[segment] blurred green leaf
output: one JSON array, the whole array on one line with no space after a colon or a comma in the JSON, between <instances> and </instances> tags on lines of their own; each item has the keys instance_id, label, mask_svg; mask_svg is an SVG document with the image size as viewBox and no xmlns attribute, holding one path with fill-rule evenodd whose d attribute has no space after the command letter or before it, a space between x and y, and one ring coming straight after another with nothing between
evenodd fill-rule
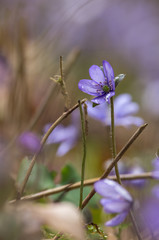
<instances>
[{"instance_id":1,"label":"blurred green leaf","mask_svg":"<svg viewBox=\"0 0 159 240\"><path fill-rule=\"evenodd\" d=\"M76 182L79 181L80 181L80 176L75 167L70 163L66 165L65 165L61 171L61 185L63 185Z\"/></svg>"},{"instance_id":2,"label":"blurred green leaf","mask_svg":"<svg viewBox=\"0 0 159 240\"><path fill-rule=\"evenodd\" d=\"M77 171L75 167L70 163L66 164L68 165L63 166L65 167L61 170L61 180L60 185L63 185L80 181L80 175ZM80 190L79 188L72 190L68 191L66 191L62 198L62 201L67 201L72 203L76 205L77 206L79 206L79 204ZM96 202L97 204L99 200L99 196L95 195L91 200L89 204L88 205L93 207L96 206ZM86 187L84 187L84 189L83 194L84 198L89 194L92 189L92 187L88 186ZM58 197L63 193L61 193L53 196L51 197L55 200L59 198Z\"/></svg>"}]
</instances>

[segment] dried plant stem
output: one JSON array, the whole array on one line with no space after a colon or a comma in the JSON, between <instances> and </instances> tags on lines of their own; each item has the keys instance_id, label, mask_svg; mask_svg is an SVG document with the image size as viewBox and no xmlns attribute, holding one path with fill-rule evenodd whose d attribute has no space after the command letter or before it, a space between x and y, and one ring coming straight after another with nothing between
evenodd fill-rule
<instances>
[{"instance_id":1,"label":"dried plant stem","mask_svg":"<svg viewBox=\"0 0 159 240\"><path fill-rule=\"evenodd\" d=\"M61 87L61 90L62 94L64 97L65 106L65 110L67 110L70 106L70 101L67 90L66 89L66 85L64 80L63 65L63 59L61 55L60 58L60 69L61 77L59 81L58 81Z\"/></svg>"},{"instance_id":2,"label":"dried plant stem","mask_svg":"<svg viewBox=\"0 0 159 240\"><path fill-rule=\"evenodd\" d=\"M23 193L28 180L32 170L37 158L39 155L44 146L44 143L45 145L47 139L56 126L64 119L70 114L77 108L79 107L79 103L76 104L66 112L63 113L51 126L47 132L42 139L41 144L41 146L39 150L33 157L31 161L30 165L23 182L21 186L20 190L17 197L18 201L20 199ZM82 104L88 99L83 99L82 101L81 99L81 104Z\"/></svg>"},{"instance_id":3,"label":"dried plant stem","mask_svg":"<svg viewBox=\"0 0 159 240\"><path fill-rule=\"evenodd\" d=\"M115 165L120 159L128 149L138 137L141 134L148 124L145 124L143 125L137 129L137 130L128 141L126 144L116 156L115 158L108 167L107 169L103 174L100 179L106 178L108 176L112 169ZM87 196L84 200L82 204L82 209L87 205L90 200L94 195L95 194L95 190L93 189Z\"/></svg>"},{"instance_id":4,"label":"dried plant stem","mask_svg":"<svg viewBox=\"0 0 159 240\"><path fill-rule=\"evenodd\" d=\"M83 113L82 106L80 100L78 101L79 105L81 120L82 133L83 149L83 157L82 161L81 176L80 192L80 197L79 206L80 210L82 208L83 194L84 183L85 171L86 154L86 139L85 124Z\"/></svg>"},{"instance_id":5,"label":"dried plant stem","mask_svg":"<svg viewBox=\"0 0 159 240\"><path fill-rule=\"evenodd\" d=\"M51 189L46 190L33 194L22 197L20 200L36 200L45 197L62 192L68 190L66 191L70 191L79 188L81 185L81 181L71 184L68 184ZM120 177L122 181L127 181L139 179L153 179L153 177L152 172L146 172L148 173L136 174L121 174ZM93 179L84 180L83 186L89 186L93 185L96 181L100 180L100 178L91 178ZM109 176L108 179L115 180L116 180L116 176ZM13 200L9 202L12 203L13 203L17 200Z\"/></svg>"},{"instance_id":6,"label":"dried plant stem","mask_svg":"<svg viewBox=\"0 0 159 240\"><path fill-rule=\"evenodd\" d=\"M116 155L116 146L115 135L115 131L114 116L114 100L112 96L110 100L111 110L111 138L112 142L111 140L112 144L112 154L113 160L115 159ZM119 172L117 162L115 165L115 171L118 183L121 184L121 181Z\"/></svg>"}]
</instances>

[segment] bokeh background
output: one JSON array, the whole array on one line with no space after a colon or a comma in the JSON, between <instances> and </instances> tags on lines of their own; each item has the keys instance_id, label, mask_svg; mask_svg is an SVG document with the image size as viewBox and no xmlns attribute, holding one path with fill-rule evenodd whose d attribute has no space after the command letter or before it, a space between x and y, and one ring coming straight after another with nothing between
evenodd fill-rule
<instances>
[{"instance_id":1,"label":"bokeh background","mask_svg":"<svg viewBox=\"0 0 159 240\"><path fill-rule=\"evenodd\" d=\"M94 64L101 66L104 59L111 63L116 75L123 73L127 75L116 91L116 95L123 93L131 93L133 101L139 103L140 109L138 115L143 118L145 122L149 124L145 131L126 154L123 162L129 166L138 164L148 171L152 169L151 163L159 146L159 135L158 131L159 115L159 39L159 2L155 0L113 0L51 0L0 0L0 126L0 144L1 156L13 166L12 175L15 180L21 161L26 154L20 146L16 144L15 138L25 130L30 130L42 137L44 126L55 121L64 112L64 100L59 87L51 78L60 73L60 56L63 56L65 80L67 89L71 102L71 106L84 97L91 98L78 90L78 80L89 77L88 68ZM86 178L99 176L105 167L106 161L111 158L109 142L109 135L103 124L89 118L89 133L87 139L87 151ZM40 160L50 169L59 172L66 163L71 162L80 173L82 153L82 141L80 136L75 147L63 157L56 156L57 145L45 148ZM133 125L131 128L116 127L117 151L121 148L136 129ZM50 88L54 88L42 113L35 124L30 127L36 113L44 101ZM70 53L73 62L65 77L65 71ZM63 123L67 125L72 120L69 116Z\"/></svg>"}]
</instances>

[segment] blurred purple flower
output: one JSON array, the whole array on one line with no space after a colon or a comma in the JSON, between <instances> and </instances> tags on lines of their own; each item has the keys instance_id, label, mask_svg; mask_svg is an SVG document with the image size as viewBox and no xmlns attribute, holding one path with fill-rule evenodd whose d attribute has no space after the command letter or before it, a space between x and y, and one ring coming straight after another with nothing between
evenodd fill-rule
<instances>
[{"instance_id":1,"label":"blurred purple flower","mask_svg":"<svg viewBox=\"0 0 159 240\"><path fill-rule=\"evenodd\" d=\"M144 186L146 182L146 180L144 179L136 179L134 180L124 181L124 185L126 182L126 185L131 185L135 187L144 187ZM128 170L126 173L131 174L140 174L144 173L144 171L142 167L135 165L137 166L134 166L129 169Z\"/></svg>"},{"instance_id":2,"label":"blurred purple flower","mask_svg":"<svg viewBox=\"0 0 159 240\"><path fill-rule=\"evenodd\" d=\"M126 164L121 161L119 161L118 165L118 169L120 174L139 174L144 173L144 169L141 167L137 165L130 167L126 166ZM123 184L127 186L138 187L143 187L145 185L146 181L145 179L137 179L133 180L125 180L124 179ZM112 160L108 161L106 161L105 168L107 169ZM115 169L113 168L110 173L109 176L115 175Z\"/></svg>"},{"instance_id":3,"label":"blurred purple flower","mask_svg":"<svg viewBox=\"0 0 159 240\"><path fill-rule=\"evenodd\" d=\"M78 129L74 126L72 125L66 126L66 127L61 124L62 125L58 125L50 135L46 143L49 144L56 144L60 143L60 145L58 148L56 155L58 156L62 156L69 152L72 148L76 145L79 133ZM49 129L50 125L46 125L44 131L46 131Z\"/></svg>"},{"instance_id":4,"label":"blurred purple flower","mask_svg":"<svg viewBox=\"0 0 159 240\"><path fill-rule=\"evenodd\" d=\"M124 163L121 161L119 161L118 164L118 169L120 174L124 174L127 173L127 168L125 164L126 163ZM108 160L107 160L105 164L105 171L111 163L112 161L112 159ZM115 168L113 168L110 173L109 176L115 175Z\"/></svg>"},{"instance_id":5,"label":"blurred purple flower","mask_svg":"<svg viewBox=\"0 0 159 240\"><path fill-rule=\"evenodd\" d=\"M76 144L79 136L79 115L77 111L74 111L72 114L72 121L70 125L66 126L62 125L63 124L58 125L50 135L47 140L46 144L60 144L57 151L56 155L58 156L62 156L69 152ZM52 124L47 124L44 128L44 132L46 133L51 125Z\"/></svg>"},{"instance_id":6,"label":"blurred purple flower","mask_svg":"<svg viewBox=\"0 0 159 240\"><path fill-rule=\"evenodd\" d=\"M97 97L91 100L91 101L97 104L100 104L105 102L106 100L109 104L110 102L110 98L115 95L115 90L114 73L113 69L110 64L106 61L104 59L103 64L103 72L102 69L100 67L96 65L92 65L89 69L89 74L92 80L84 79L80 80L78 84L79 89L84 92L90 95L96 96Z\"/></svg>"},{"instance_id":7,"label":"blurred purple flower","mask_svg":"<svg viewBox=\"0 0 159 240\"><path fill-rule=\"evenodd\" d=\"M125 189L120 185L116 182L111 180L106 179L98 181L94 185L95 191L104 197L105 198L101 199L101 204L103 205L104 209L105 212L110 213L118 213L118 215L113 218L105 223L106 226L114 226L118 225L123 222L127 215L129 211L132 206L133 202L133 200L131 196L126 189Z\"/></svg>"},{"instance_id":8,"label":"blurred purple flower","mask_svg":"<svg viewBox=\"0 0 159 240\"><path fill-rule=\"evenodd\" d=\"M122 94L115 98L114 103L115 126L120 126L129 127L132 125L140 126L140 125L144 123L143 119L139 117L133 116L133 115L137 113L139 109L139 105L136 103L131 101L132 99L131 95L124 93L126 94ZM88 107L88 115L89 115L94 118L101 121L103 123L109 125L111 124L111 120L110 116L109 109L106 103L104 103L95 107L92 107L92 104L89 102L87 103Z\"/></svg>"},{"instance_id":9,"label":"blurred purple flower","mask_svg":"<svg viewBox=\"0 0 159 240\"><path fill-rule=\"evenodd\" d=\"M19 136L18 141L18 146L19 144L22 148L24 150L28 152L30 153L28 154L33 154L37 152L40 149L41 143L40 144L41 140L40 137L36 134L32 132L27 131L25 132L24 132Z\"/></svg>"},{"instance_id":10,"label":"blurred purple flower","mask_svg":"<svg viewBox=\"0 0 159 240\"><path fill-rule=\"evenodd\" d=\"M152 239L156 240L159 239L159 216L158 211L159 205L159 201L157 198L150 196L152 197L150 197L144 201L142 201L142 203L140 207L140 209L138 209L139 218L138 221L140 222L141 228L142 233L144 234L143 239Z\"/></svg>"},{"instance_id":11,"label":"blurred purple flower","mask_svg":"<svg viewBox=\"0 0 159 240\"><path fill-rule=\"evenodd\" d=\"M153 195L157 197L159 200L159 185L157 185L153 187L152 190Z\"/></svg>"},{"instance_id":12,"label":"blurred purple flower","mask_svg":"<svg viewBox=\"0 0 159 240\"><path fill-rule=\"evenodd\" d=\"M154 169L152 173L152 174L155 179L159 179L159 157L156 157L152 162Z\"/></svg>"}]
</instances>

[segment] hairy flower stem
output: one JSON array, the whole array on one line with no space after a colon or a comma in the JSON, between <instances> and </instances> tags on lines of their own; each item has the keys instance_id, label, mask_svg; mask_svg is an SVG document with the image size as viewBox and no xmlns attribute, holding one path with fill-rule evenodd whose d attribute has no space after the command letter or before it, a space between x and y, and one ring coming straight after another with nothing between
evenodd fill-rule
<instances>
[{"instance_id":1,"label":"hairy flower stem","mask_svg":"<svg viewBox=\"0 0 159 240\"><path fill-rule=\"evenodd\" d=\"M115 159L116 155L116 149L115 134L115 129L114 124L115 126L114 121L114 100L112 96L110 100L111 106L110 105L111 111L111 132L110 132L112 143L112 154L113 160ZM120 177L117 162L115 165L115 171L117 179L117 181L120 185L121 183L121 181Z\"/></svg>"},{"instance_id":2,"label":"hairy flower stem","mask_svg":"<svg viewBox=\"0 0 159 240\"><path fill-rule=\"evenodd\" d=\"M81 177L80 193L80 195L79 208L82 209L83 194L84 182L85 169L86 155L86 138L85 123L83 113L81 102L79 99L78 104L79 102L79 107L81 119L82 134L83 148L83 158L82 162Z\"/></svg>"}]
</instances>

